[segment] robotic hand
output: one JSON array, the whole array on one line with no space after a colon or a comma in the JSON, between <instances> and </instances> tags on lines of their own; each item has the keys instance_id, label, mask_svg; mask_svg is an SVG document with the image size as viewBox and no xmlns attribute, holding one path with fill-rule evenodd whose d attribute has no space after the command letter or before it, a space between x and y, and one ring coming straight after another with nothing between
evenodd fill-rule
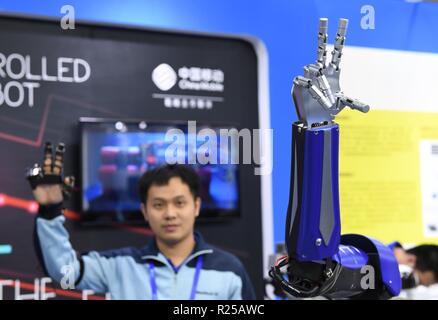
<instances>
[{"instance_id":1,"label":"robotic hand","mask_svg":"<svg viewBox=\"0 0 438 320\"><path fill-rule=\"evenodd\" d=\"M63 200L68 198L74 186L74 177L70 176L63 178L63 168L65 145L61 142L56 148L54 156L53 153L53 147L50 142L46 142L44 150L44 156L43 167L35 163L33 167L27 169L26 176L33 191L33 194L38 204L45 206L62 205Z\"/></svg>"},{"instance_id":2,"label":"robotic hand","mask_svg":"<svg viewBox=\"0 0 438 320\"><path fill-rule=\"evenodd\" d=\"M340 69L339 67L341 60L348 20L344 19L340 20L331 61L328 65L326 65L327 51L326 53L328 19L320 19L318 38L318 57L316 63L304 66L304 76L297 76L294 80L294 84L292 93L298 116L303 123L308 127L315 126L327 122L331 122L340 111L346 106L364 112L369 112L369 106L362 103L354 99L346 97L341 90L339 85Z\"/></svg>"},{"instance_id":3,"label":"robotic hand","mask_svg":"<svg viewBox=\"0 0 438 320\"><path fill-rule=\"evenodd\" d=\"M288 293L297 297L308 297L323 296L329 298L368 298L383 299L398 295L400 291L401 281L397 262L391 250L376 240L356 234L340 235L340 219L338 178L339 126L332 120L345 106L367 113L369 106L344 95L339 86L340 65L348 20L340 19L331 62L326 66L327 19L320 19L318 42L318 57L316 63L305 66L304 77L299 76L294 79L292 94L299 120L292 125L292 143L291 186L285 233L286 237L287 255L280 258L270 271L270 276ZM286 271L288 280L282 276Z\"/></svg>"}]
</instances>

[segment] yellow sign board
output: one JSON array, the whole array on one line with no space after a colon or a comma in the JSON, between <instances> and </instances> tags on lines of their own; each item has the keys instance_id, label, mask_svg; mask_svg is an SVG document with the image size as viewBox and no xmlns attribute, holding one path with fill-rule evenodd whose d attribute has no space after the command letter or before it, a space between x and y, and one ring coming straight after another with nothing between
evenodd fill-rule
<instances>
[{"instance_id":1,"label":"yellow sign board","mask_svg":"<svg viewBox=\"0 0 438 320\"><path fill-rule=\"evenodd\" d=\"M340 193L342 233L357 233L373 237L385 242L399 241L406 244L438 243L438 113L390 111L380 110L371 110L366 114L355 112L343 112L336 119L340 126Z\"/></svg>"}]
</instances>

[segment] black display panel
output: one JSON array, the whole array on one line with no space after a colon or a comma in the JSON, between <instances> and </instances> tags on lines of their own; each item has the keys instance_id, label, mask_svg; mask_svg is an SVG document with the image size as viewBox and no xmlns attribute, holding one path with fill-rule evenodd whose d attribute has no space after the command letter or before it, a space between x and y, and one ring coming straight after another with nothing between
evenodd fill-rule
<instances>
[{"instance_id":1,"label":"black display panel","mask_svg":"<svg viewBox=\"0 0 438 320\"><path fill-rule=\"evenodd\" d=\"M259 89L258 56L251 42L240 38L139 28L132 26L106 25L77 21L75 30L63 30L57 19L0 16L0 81L2 97L0 104L0 244L12 249L6 254L0 254L0 279L18 279L29 284L44 276L33 246L33 235L36 206L29 186L24 178L25 168L42 161L42 150L45 141L66 143L65 173L77 177L77 186L67 204L66 223L74 248L79 252L131 246L141 247L146 244L151 233L147 228L124 228L119 224L108 226L84 226L79 222L81 217L82 174L80 163L80 118L145 119L162 123L195 121L199 125L214 123L231 123L237 127L251 130L259 128ZM263 296L263 257L261 177L254 174L255 164L239 165L239 214L216 223L198 223L196 227L210 243L235 254L245 264L259 298ZM3 292L4 299L14 299L14 287L5 286ZM58 297L72 297L57 290Z\"/></svg>"}]
</instances>

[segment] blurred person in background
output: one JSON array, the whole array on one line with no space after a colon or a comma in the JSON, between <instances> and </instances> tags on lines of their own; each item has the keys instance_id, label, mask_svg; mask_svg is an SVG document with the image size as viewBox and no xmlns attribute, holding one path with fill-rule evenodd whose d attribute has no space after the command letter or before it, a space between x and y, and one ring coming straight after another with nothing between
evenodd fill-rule
<instances>
[{"instance_id":1,"label":"blurred person in background","mask_svg":"<svg viewBox=\"0 0 438 320\"><path fill-rule=\"evenodd\" d=\"M399 264L402 277L402 291L399 297L410 299L438 299L438 245L428 244L419 245L405 250L400 243L396 243L393 246L393 250Z\"/></svg>"}]
</instances>

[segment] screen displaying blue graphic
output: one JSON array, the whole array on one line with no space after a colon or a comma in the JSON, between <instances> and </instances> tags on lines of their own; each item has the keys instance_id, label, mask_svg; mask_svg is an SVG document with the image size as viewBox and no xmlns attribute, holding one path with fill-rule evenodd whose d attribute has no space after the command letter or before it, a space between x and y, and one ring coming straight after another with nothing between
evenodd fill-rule
<instances>
[{"instance_id":1,"label":"screen displaying blue graphic","mask_svg":"<svg viewBox=\"0 0 438 320\"><path fill-rule=\"evenodd\" d=\"M182 163L192 166L198 174L201 182L201 191L202 207L200 218L239 215L239 188L238 165L236 161L232 161L238 152L236 144L232 139L220 141L219 128L209 127L209 136L188 132L187 124L171 124L158 123L107 121L109 120L87 121L81 120L82 178L82 212L89 217L109 217L113 220L122 221L141 219L140 210L140 200L138 192L138 182L141 176L147 171L166 164L174 162ZM204 125L201 129L208 129Z\"/></svg>"},{"instance_id":2,"label":"screen displaying blue graphic","mask_svg":"<svg viewBox=\"0 0 438 320\"><path fill-rule=\"evenodd\" d=\"M12 252L12 246L10 245L0 245L0 255L2 255L11 254Z\"/></svg>"}]
</instances>

